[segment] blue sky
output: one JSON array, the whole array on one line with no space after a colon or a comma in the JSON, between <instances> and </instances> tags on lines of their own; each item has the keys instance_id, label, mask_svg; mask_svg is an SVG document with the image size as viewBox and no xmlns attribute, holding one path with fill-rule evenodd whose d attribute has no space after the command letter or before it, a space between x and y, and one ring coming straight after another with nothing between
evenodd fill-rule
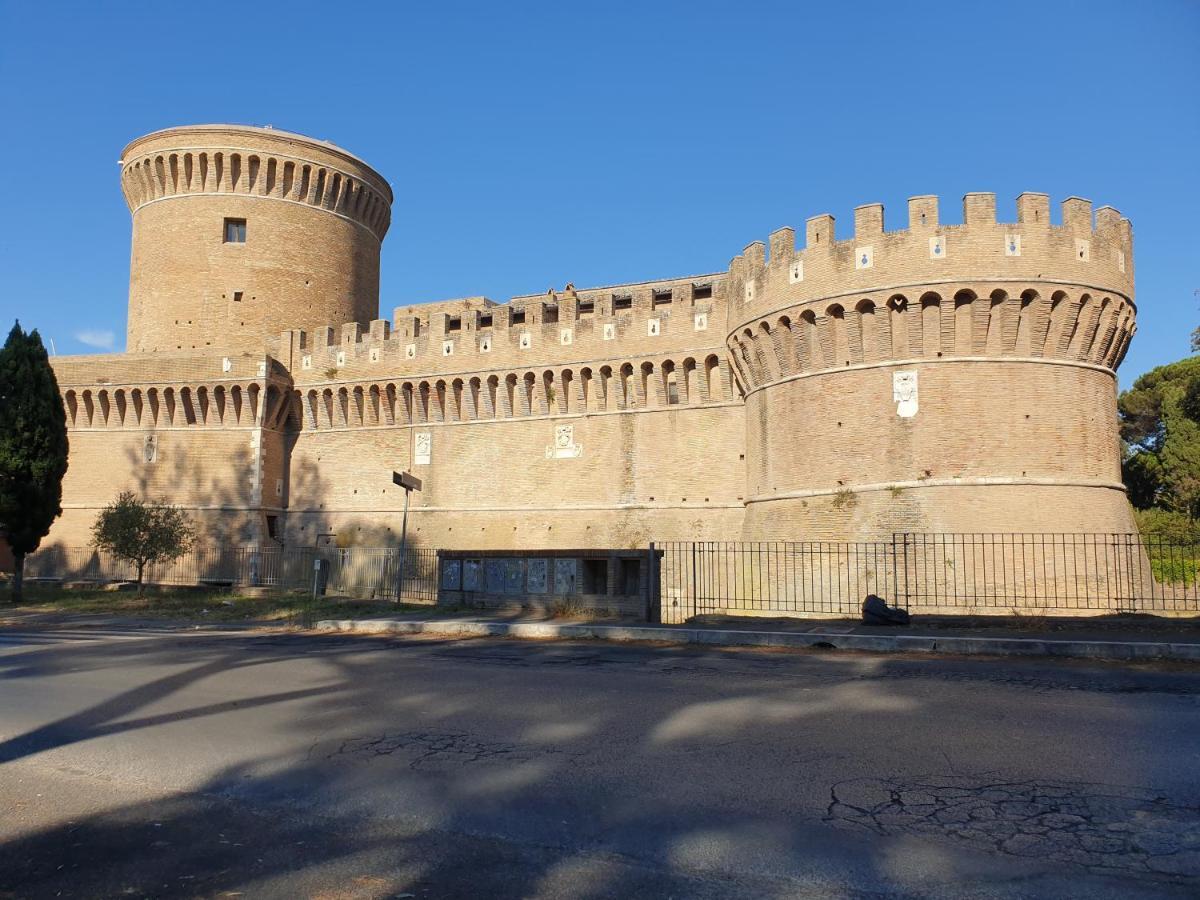
<instances>
[{"instance_id":1,"label":"blue sky","mask_svg":"<svg viewBox=\"0 0 1200 900\"><path fill-rule=\"evenodd\" d=\"M16 317L53 339L58 353L95 352L108 342L123 348L131 223L118 186L119 152L132 137L170 125L223 121L270 125L334 141L366 159L391 181L396 195L392 228L384 244L381 308L480 293L498 300L571 282L585 286L723 270L744 244L824 211L837 215L840 236L850 236L854 205L883 201L891 228L902 224L908 195L938 193L944 222L961 221L961 195L978 189L997 193L1001 218L1014 219L1015 195L1027 189L1114 205L1134 221L1139 331L1120 375L1123 385L1155 365L1186 355L1188 334L1200 319L1200 1L959 3L355 3L153 4L0 2L0 97L4 109L0 233L0 323Z\"/></svg>"}]
</instances>

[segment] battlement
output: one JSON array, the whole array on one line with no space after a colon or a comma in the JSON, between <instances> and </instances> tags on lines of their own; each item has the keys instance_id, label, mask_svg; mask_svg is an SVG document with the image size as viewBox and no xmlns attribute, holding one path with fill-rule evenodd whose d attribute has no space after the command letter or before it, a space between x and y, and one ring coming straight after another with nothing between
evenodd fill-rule
<instances>
[{"instance_id":1,"label":"battlement","mask_svg":"<svg viewBox=\"0 0 1200 900\"><path fill-rule=\"evenodd\" d=\"M798 246L793 228L778 228L765 242L753 242L730 264L730 330L768 308L853 294L893 286L1004 279L1058 281L1103 289L1133 300L1132 228L1129 221L1108 205L1093 212L1091 201L1072 197L1061 202L1061 225L1051 221L1049 196L1026 192L1017 198L1017 222L998 222L994 193L971 193L964 196L962 224L942 224L939 219L939 202L936 196L915 196L908 201L907 227L888 232L882 204L865 204L854 209L854 237L837 240L834 216L825 213L806 220L803 246Z\"/></svg>"},{"instance_id":2,"label":"battlement","mask_svg":"<svg viewBox=\"0 0 1200 900\"><path fill-rule=\"evenodd\" d=\"M558 364L583 359L605 359L721 347L725 294L723 273L576 290L572 285L540 295L522 295L501 304L483 296L395 307L393 320L377 319L364 326L356 322L283 332L272 351L303 381L348 377L368 377L373 372L450 372Z\"/></svg>"},{"instance_id":3,"label":"battlement","mask_svg":"<svg viewBox=\"0 0 1200 900\"><path fill-rule=\"evenodd\" d=\"M333 144L274 129L229 125L213 125L165 129L140 138L127 145L122 154L122 188L131 212L157 200L201 194L229 194L299 203L349 219L367 227L381 242L389 227L392 192L386 180L365 163Z\"/></svg>"}]
</instances>

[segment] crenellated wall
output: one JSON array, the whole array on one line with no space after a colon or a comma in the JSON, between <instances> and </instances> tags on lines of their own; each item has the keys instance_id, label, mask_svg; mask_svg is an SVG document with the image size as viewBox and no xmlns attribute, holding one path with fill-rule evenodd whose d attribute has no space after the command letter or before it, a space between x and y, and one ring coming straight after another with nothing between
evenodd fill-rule
<instances>
[{"instance_id":1,"label":"crenellated wall","mask_svg":"<svg viewBox=\"0 0 1200 900\"><path fill-rule=\"evenodd\" d=\"M378 249L389 224L391 191L374 169L330 144L269 129L204 125L158 132L133 142L124 153L122 184L134 217L129 344L130 354L53 359L68 415L72 453L61 516L48 542L82 546L98 510L125 488L164 497L193 511L211 537L229 543L394 545L404 502L391 471L410 468L425 484L413 498L409 534L418 545L451 548L637 547L653 540L781 540L877 538L898 531L1125 531L1133 527L1120 478L1114 376L1135 330L1131 226L1114 210L1071 198L1054 225L1045 195L1022 194L1016 223L997 223L992 194L967 195L962 225L940 225L936 197L912 198L906 229L886 231L881 205L858 207L853 239L837 241L832 216L809 219L801 248L789 228L751 245L722 273L520 296L500 305L483 296L398 307L390 320L378 317ZM245 243L222 240L225 218L246 220Z\"/></svg>"},{"instance_id":2,"label":"crenellated wall","mask_svg":"<svg viewBox=\"0 0 1200 900\"><path fill-rule=\"evenodd\" d=\"M940 226L936 198L918 197L909 202L909 228L885 233L881 205L858 207L853 239L834 242L832 216L809 219L804 248L797 249L790 228L772 234L769 258L762 243L751 244L730 266L727 346L746 400L748 498L745 535L756 539L786 528L828 537L850 537L899 530L966 531L1125 530L1132 526L1120 480L1114 375L1135 329L1132 293L1132 237L1128 221L1104 207L1093 222L1090 203L1073 197L1062 204L1062 226L1052 225L1045 195L1021 194L1017 223L997 223L993 194L969 194L964 201L964 225ZM897 398L912 385L917 393L911 410Z\"/></svg>"},{"instance_id":3,"label":"crenellated wall","mask_svg":"<svg viewBox=\"0 0 1200 900\"><path fill-rule=\"evenodd\" d=\"M196 126L161 130L132 142L122 153L122 187L134 220L127 349L131 351L212 350L254 350L287 327L313 327L333 321L370 322L378 309L379 247L389 225L392 193L386 182L366 164L331 144L271 129L240 126ZM224 226L229 219L244 223L244 241L228 241Z\"/></svg>"}]
</instances>

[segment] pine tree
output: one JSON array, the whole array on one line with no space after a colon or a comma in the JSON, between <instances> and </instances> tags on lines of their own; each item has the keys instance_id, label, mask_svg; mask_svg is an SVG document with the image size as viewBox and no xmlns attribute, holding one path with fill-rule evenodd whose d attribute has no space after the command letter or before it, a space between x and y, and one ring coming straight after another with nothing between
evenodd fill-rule
<instances>
[{"instance_id":1,"label":"pine tree","mask_svg":"<svg viewBox=\"0 0 1200 900\"><path fill-rule=\"evenodd\" d=\"M21 597L24 557L36 550L61 510L62 480L67 468L68 444L65 413L56 378L37 329L25 334L17 321L0 351L0 536L7 541L15 560L15 573L12 582L12 601L19 602Z\"/></svg>"}]
</instances>

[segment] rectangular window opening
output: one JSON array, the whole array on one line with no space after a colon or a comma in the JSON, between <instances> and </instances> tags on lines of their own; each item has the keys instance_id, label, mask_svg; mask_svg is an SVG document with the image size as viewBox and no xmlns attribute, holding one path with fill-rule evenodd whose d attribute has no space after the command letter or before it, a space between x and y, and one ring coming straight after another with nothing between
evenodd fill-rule
<instances>
[{"instance_id":1,"label":"rectangular window opening","mask_svg":"<svg viewBox=\"0 0 1200 900\"><path fill-rule=\"evenodd\" d=\"M712 299L712 286L710 283L705 285L693 285L693 298L696 300Z\"/></svg>"},{"instance_id":2,"label":"rectangular window opening","mask_svg":"<svg viewBox=\"0 0 1200 900\"><path fill-rule=\"evenodd\" d=\"M246 219L225 218L224 223L224 243L245 243L246 239Z\"/></svg>"},{"instance_id":3,"label":"rectangular window opening","mask_svg":"<svg viewBox=\"0 0 1200 900\"><path fill-rule=\"evenodd\" d=\"M233 291L233 302L241 302L243 298L243 291Z\"/></svg>"},{"instance_id":4,"label":"rectangular window opening","mask_svg":"<svg viewBox=\"0 0 1200 900\"><path fill-rule=\"evenodd\" d=\"M511 324L524 324L526 320L526 314L524 309L515 309L511 311Z\"/></svg>"},{"instance_id":5,"label":"rectangular window opening","mask_svg":"<svg viewBox=\"0 0 1200 900\"><path fill-rule=\"evenodd\" d=\"M637 596L641 590L640 578L641 572L641 561L637 559L622 558L620 562L620 593L626 596Z\"/></svg>"},{"instance_id":6,"label":"rectangular window opening","mask_svg":"<svg viewBox=\"0 0 1200 900\"><path fill-rule=\"evenodd\" d=\"M487 328L491 328L493 325L493 318L492 314L480 315L478 326L480 329Z\"/></svg>"},{"instance_id":7,"label":"rectangular window opening","mask_svg":"<svg viewBox=\"0 0 1200 900\"><path fill-rule=\"evenodd\" d=\"M543 304L543 322L549 324L557 323L559 319L559 309L557 305L547 304Z\"/></svg>"},{"instance_id":8,"label":"rectangular window opening","mask_svg":"<svg viewBox=\"0 0 1200 900\"><path fill-rule=\"evenodd\" d=\"M667 290L663 291L655 291L653 295L653 305L654 307L671 303L673 295L671 290Z\"/></svg>"},{"instance_id":9,"label":"rectangular window opening","mask_svg":"<svg viewBox=\"0 0 1200 900\"><path fill-rule=\"evenodd\" d=\"M446 327L448 332L453 331L460 331L462 326L461 317L453 317L447 319L447 325Z\"/></svg>"},{"instance_id":10,"label":"rectangular window opening","mask_svg":"<svg viewBox=\"0 0 1200 900\"><path fill-rule=\"evenodd\" d=\"M594 301L580 301L578 307L578 313L580 317L594 315L595 305Z\"/></svg>"},{"instance_id":11,"label":"rectangular window opening","mask_svg":"<svg viewBox=\"0 0 1200 900\"><path fill-rule=\"evenodd\" d=\"M614 311L623 310L628 310L632 308L632 296L630 295L621 296L613 295L613 307Z\"/></svg>"},{"instance_id":12,"label":"rectangular window opening","mask_svg":"<svg viewBox=\"0 0 1200 900\"><path fill-rule=\"evenodd\" d=\"M583 566L582 579L582 594L597 594L604 595L608 593L607 574L608 563L606 559L582 559Z\"/></svg>"}]
</instances>

